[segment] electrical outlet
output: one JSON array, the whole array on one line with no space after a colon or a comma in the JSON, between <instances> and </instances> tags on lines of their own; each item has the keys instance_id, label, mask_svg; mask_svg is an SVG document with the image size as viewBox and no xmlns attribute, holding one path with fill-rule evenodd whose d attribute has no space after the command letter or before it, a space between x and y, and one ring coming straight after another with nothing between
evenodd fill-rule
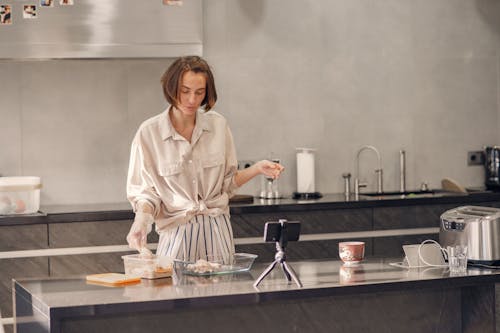
<instances>
[{"instance_id":1,"label":"electrical outlet","mask_svg":"<svg viewBox=\"0 0 500 333\"><path fill-rule=\"evenodd\" d=\"M469 166L480 165L484 165L484 155L483 151L469 151L467 157L467 163Z\"/></svg>"},{"instance_id":2,"label":"electrical outlet","mask_svg":"<svg viewBox=\"0 0 500 333\"><path fill-rule=\"evenodd\" d=\"M253 160L240 160L242 161L238 161L238 165L237 169L239 170L244 169L249 167L256 162L252 161Z\"/></svg>"}]
</instances>

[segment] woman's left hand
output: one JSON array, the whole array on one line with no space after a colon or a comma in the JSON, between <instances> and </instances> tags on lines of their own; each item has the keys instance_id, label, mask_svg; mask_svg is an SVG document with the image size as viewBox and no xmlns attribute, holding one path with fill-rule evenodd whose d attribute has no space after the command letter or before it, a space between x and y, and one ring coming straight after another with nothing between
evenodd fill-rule
<instances>
[{"instance_id":1,"label":"woman's left hand","mask_svg":"<svg viewBox=\"0 0 500 333\"><path fill-rule=\"evenodd\" d=\"M284 171L284 167L281 164L277 163L267 160L262 160L258 162L255 165L259 173L269 178L275 179L279 178L280 174Z\"/></svg>"},{"instance_id":2,"label":"woman's left hand","mask_svg":"<svg viewBox=\"0 0 500 333\"><path fill-rule=\"evenodd\" d=\"M238 170L235 175L235 182L238 187L241 186L257 175L262 174L266 177L270 179L275 179L279 178L280 174L283 172L284 168L281 164L273 162L266 160L261 160L252 165L246 169Z\"/></svg>"}]
</instances>

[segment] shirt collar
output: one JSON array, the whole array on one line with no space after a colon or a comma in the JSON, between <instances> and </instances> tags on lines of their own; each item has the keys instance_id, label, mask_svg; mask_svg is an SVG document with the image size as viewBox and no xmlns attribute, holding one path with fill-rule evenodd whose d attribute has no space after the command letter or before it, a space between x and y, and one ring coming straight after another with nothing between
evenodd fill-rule
<instances>
[{"instance_id":1,"label":"shirt collar","mask_svg":"<svg viewBox=\"0 0 500 333\"><path fill-rule=\"evenodd\" d=\"M169 116L169 112L172 106L169 106L162 114L160 124L159 122L160 133L163 140L166 140L171 137L173 138L177 133L174 128L172 124ZM199 109L196 116L196 123L195 127L194 132L196 132L198 128L203 131L211 131L212 129L207 117L206 112Z\"/></svg>"},{"instance_id":2,"label":"shirt collar","mask_svg":"<svg viewBox=\"0 0 500 333\"><path fill-rule=\"evenodd\" d=\"M208 119L207 112L200 109L199 109L197 113L197 120L196 127L198 127L202 130L207 131L211 131L212 128Z\"/></svg>"},{"instance_id":3,"label":"shirt collar","mask_svg":"<svg viewBox=\"0 0 500 333\"><path fill-rule=\"evenodd\" d=\"M173 137L175 131L171 123L169 115L170 105L162 114L160 118L159 126L160 134L163 140L167 140L169 137Z\"/></svg>"}]
</instances>

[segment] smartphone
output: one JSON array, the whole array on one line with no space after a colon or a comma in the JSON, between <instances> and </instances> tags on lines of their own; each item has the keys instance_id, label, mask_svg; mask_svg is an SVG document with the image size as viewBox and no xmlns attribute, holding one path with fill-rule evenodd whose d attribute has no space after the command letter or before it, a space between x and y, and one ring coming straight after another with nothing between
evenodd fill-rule
<instances>
[{"instance_id":1,"label":"smartphone","mask_svg":"<svg viewBox=\"0 0 500 333\"><path fill-rule=\"evenodd\" d=\"M264 237L265 242L279 242L283 229L286 229L287 241L298 241L300 233L300 222L296 221L286 221L282 226L282 222L265 222Z\"/></svg>"}]
</instances>

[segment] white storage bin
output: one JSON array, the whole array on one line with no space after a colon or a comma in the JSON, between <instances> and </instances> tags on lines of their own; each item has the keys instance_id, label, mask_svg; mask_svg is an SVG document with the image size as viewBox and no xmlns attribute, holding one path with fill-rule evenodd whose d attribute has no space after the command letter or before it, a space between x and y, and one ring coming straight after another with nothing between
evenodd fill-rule
<instances>
[{"instance_id":1,"label":"white storage bin","mask_svg":"<svg viewBox=\"0 0 500 333\"><path fill-rule=\"evenodd\" d=\"M0 177L0 215L32 214L38 212L40 204L40 190L42 186L40 177Z\"/></svg>"}]
</instances>

